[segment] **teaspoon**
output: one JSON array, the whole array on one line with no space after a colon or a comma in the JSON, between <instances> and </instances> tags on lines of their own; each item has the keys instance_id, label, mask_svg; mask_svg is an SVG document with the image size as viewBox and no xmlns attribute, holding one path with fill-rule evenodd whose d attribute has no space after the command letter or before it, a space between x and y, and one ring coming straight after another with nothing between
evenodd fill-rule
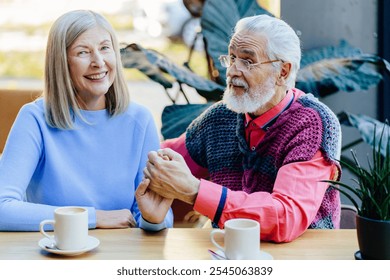
<instances>
[{"instance_id":1,"label":"teaspoon","mask_svg":"<svg viewBox=\"0 0 390 280\"><path fill-rule=\"evenodd\" d=\"M221 255L210 249L208 249L208 252L214 257L219 260L227 260L227 258Z\"/></svg>"}]
</instances>

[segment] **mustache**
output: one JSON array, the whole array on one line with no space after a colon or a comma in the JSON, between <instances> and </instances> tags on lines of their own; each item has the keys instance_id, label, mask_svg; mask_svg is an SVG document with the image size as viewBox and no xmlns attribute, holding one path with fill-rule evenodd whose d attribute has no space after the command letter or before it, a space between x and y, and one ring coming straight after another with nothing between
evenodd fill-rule
<instances>
[{"instance_id":1,"label":"mustache","mask_svg":"<svg viewBox=\"0 0 390 280\"><path fill-rule=\"evenodd\" d=\"M227 77L226 81L227 85L231 85L241 87L245 87L243 88L248 89L248 84L244 81L236 77L230 78L232 77Z\"/></svg>"}]
</instances>

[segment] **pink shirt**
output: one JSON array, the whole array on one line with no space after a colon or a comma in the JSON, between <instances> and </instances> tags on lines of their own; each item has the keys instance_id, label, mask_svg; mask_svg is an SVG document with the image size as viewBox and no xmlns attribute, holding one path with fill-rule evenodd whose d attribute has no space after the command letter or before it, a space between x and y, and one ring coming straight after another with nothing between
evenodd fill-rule
<instances>
[{"instance_id":1,"label":"pink shirt","mask_svg":"<svg viewBox=\"0 0 390 280\"><path fill-rule=\"evenodd\" d=\"M249 218L259 221L261 230L261 239L279 242L289 242L301 235L308 227L313 220L322 202L328 184L319 181L326 179L333 179L337 170L336 166L326 161L319 149L311 161L289 163L279 169L272 193L264 192L256 192L249 194L243 191L232 191L228 189L226 199L218 225L221 229L226 221L233 218ZM291 89L279 104L252 121L250 116L246 114L246 125L245 134L250 147L255 147L265 135L267 126L288 106L292 100L301 97L302 93ZM220 202L223 186L201 179L199 190L194 206L195 210L213 220ZM168 140L162 143L162 147L168 147L178 152L183 156L194 176L201 178L206 178L208 174L206 169L199 166L192 160L185 146L185 134L177 138Z\"/></svg>"}]
</instances>

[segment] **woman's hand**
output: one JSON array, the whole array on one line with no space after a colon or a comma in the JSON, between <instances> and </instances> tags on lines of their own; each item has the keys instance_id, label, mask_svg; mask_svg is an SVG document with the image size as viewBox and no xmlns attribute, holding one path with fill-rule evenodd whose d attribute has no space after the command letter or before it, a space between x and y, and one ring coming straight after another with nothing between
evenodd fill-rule
<instances>
[{"instance_id":1,"label":"woman's hand","mask_svg":"<svg viewBox=\"0 0 390 280\"><path fill-rule=\"evenodd\" d=\"M133 216L129 210L127 209L124 209L120 210L107 210L109 211L101 210L96 210L96 228L103 228L108 229L123 228L136 227L136 223Z\"/></svg>"},{"instance_id":2,"label":"woman's hand","mask_svg":"<svg viewBox=\"0 0 390 280\"><path fill-rule=\"evenodd\" d=\"M135 196L139 208L142 214L142 216L147 222L158 224L164 221L165 217L171 206L173 199L166 198L161 196L155 192L152 191L148 188L150 181L149 179L143 179L143 180L138 187L136 191Z\"/></svg>"}]
</instances>

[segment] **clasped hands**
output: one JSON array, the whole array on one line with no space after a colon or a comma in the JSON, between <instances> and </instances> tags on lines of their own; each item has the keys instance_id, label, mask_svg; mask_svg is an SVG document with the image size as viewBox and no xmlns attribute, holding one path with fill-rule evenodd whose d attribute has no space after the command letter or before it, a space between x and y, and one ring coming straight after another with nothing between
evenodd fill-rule
<instances>
[{"instance_id":1,"label":"clasped hands","mask_svg":"<svg viewBox=\"0 0 390 280\"><path fill-rule=\"evenodd\" d=\"M170 149L167 148L156 151L149 152L148 157L148 161L144 170L144 178L138 187L135 193L135 197L139 208L144 219L151 223L162 223L171 206L174 199L178 199L193 205L198 192L200 181L192 175L190 170L186 164L184 159L181 155ZM96 210L97 220L97 228L116 228L135 227L136 223L130 211L126 209L121 210L109 211Z\"/></svg>"},{"instance_id":2,"label":"clasped hands","mask_svg":"<svg viewBox=\"0 0 390 280\"><path fill-rule=\"evenodd\" d=\"M136 194L138 204L144 218L150 222L158 222L161 218L161 214L168 211L174 199L178 199L190 204L194 204L198 192L200 180L193 176L184 159L181 155L170 149L167 148L156 151L149 152L148 157L148 161L144 170L144 179L138 187Z\"/></svg>"}]
</instances>

